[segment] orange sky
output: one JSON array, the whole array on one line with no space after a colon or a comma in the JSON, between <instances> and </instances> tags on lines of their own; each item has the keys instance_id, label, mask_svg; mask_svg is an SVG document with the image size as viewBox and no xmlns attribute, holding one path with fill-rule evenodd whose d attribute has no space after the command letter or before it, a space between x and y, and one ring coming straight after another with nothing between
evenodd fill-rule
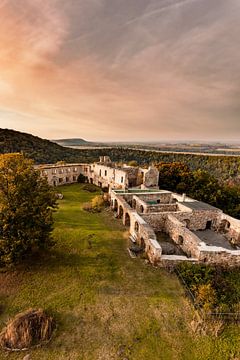
<instances>
[{"instance_id":1,"label":"orange sky","mask_svg":"<svg viewBox=\"0 0 240 360\"><path fill-rule=\"evenodd\" d=\"M110 0L44 0L1 0L0 5L0 126L27 132L47 138L81 137L91 140L129 140L224 139L240 139L240 102L240 48L239 44L240 22L240 5L238 0L162 0Z\"/></svg>"}]
</instances>

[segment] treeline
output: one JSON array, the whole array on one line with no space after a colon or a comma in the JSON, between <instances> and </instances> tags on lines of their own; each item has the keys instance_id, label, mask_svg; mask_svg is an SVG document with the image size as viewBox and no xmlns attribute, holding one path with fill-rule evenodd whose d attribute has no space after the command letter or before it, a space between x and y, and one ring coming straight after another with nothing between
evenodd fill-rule
<instances>
[{"instance_id":1,"label":"treeline","mask_svg":"<svg viewBox=\"0 0 240 360\"><path fill-rule=\"evenodd\" d=\"M161 162L180 162L186 164L192 170L196 170L200 169L205 170L216 177L220 180L226 183L233 184L240 184L240 157L234 156L219 156L188 154L160 153L153 151L134 150L128 149L118 148L116 149L109 149L108 154L112 159L114 161L120 161L127 162L132 160L136 160L139 165L147 165L153 163L155 164ZM102 154L104 153L103 149L98 151Z\"/></svg>"},{"instance_id":2,"label":"treeline","mask_svg":"<svg viewBox=\"0 0 240 360\"><path fill-rule=\"evenodd\" d=\"M63 147L59 145L48 140L42 139L38 137L28 134L12 130L4 129L0 129L0 154L9 153L22 153L29 158L33 159L37 165L38 164L55 163L62 160L69 163L80 162L90 162L98 159L97 154L95 158L91 152L74 149Z\"/></svg>"},{"instance_id":3,"label":"treeline","mask_svg":"<svg viewBox=\"0 0 240 360\"><path fill-rule=\"evenodd\" d=\"M192 171L200 169L208 172L222 182L231 185L240 185L240 156L216 156L189 154L161 153L154 151L146 151L134 149L123 148L95 149L74 149L63 147L52 142L32 135L12 130L4 129L0 129L0 153L22 152L28 157L33 159L37 164L50 163L55 163L62 160L68 162L93 162L98 160L99 156L108 154L114 162L128 162L134 159L140 166L147 166L152 163L156 164L162 162L180 162L187 165Z\"/></svg>"},{"instance_id":4,"label":"treeline","mask_svg":"<svg viewBox=\"0 0 240 360\"><path fill-rule=\"evenodd\" d=\"M203 201L223 210L223 211L232 216L240 219L240 188L236 186L230 186L219 182L217 178L205 171L200 169L192 171L186 164L174 162L172 163L166 163L162 162L157 165L159 172L159 188L168 190L179 193L185 193L196 200Z\"/></svg>"}]
</instances>

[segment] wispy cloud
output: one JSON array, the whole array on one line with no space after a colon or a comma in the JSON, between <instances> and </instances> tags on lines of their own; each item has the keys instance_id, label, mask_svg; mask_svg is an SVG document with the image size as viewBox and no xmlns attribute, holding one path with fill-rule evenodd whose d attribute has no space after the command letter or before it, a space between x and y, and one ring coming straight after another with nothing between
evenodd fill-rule
<instances>
[{"instance_id":1,"label":"wispy cloud","mask_svg":"<svg viewBox=\"0 0 240 360\"><path fill-rule=\"evenodd\" d=\"M67 2L63 0L8 0L0 2L0 126L17 128L51 138L70 136L80 136L92 139L123 139L192 138L230 138L239 137L240 129L239 115L240 71L240 49L238 45L238 38L240 30L240 4L235 0L184 0L180 1L166 0L124 0L120 2L116 0L71 0Z\"/></svg>"}]
</instances>

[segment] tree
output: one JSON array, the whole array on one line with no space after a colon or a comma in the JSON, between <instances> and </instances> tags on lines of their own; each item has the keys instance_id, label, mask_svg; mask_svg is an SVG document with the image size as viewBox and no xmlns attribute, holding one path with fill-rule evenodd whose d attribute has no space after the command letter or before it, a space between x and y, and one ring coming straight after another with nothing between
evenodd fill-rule
<instances>
[{"instance_id":1,"label":"tree","mask_svg":"<svg viewBox=\"0 0 240 360\"><path fill-rule=\"evenodd\" d=\"M48 184L46 179L40 177L40 173L34 169L33 161L25 158L22 154L15 153L0 155L0 265L12 264L20 260L26 255L30 255L33 251L50 247L53 243L51 235L53 224L53 211L56 207L56 198L54 193Z\"/></svg>"},{"instance_id":2,"label":"tree","mask_svg":"<svg viewBox=\"0 0 240 360\"><path fill-rule=\"evenodd\" d=\"M177 162L170 163L166 163L162 162L156 165L159 171L159 185L161 189L166 189L171 191L175 191L180 193L183 192L187 192L192 178L191 172L189 168L186 164Z\"/></svg>"},{"instance_id":3,"label":"tree","mask_svg":"<svg viewBox=\"0 0 240 360\"><path fill-rule=\"evenodd\" d=\"M85 183L87 181L87 177L82 174L79 174L78 179L77 177L77 182L80 183Z\"/></svg>"}]
</instances>

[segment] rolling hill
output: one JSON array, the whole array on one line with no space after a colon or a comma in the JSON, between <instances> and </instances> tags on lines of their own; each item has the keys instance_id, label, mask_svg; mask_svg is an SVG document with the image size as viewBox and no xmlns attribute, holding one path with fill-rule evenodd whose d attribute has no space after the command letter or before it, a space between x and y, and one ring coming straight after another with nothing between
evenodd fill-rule
<instances>
[{"instance_id":1,"label":"rolling hill","mask_svg":"<svg viewBox=\"0 0 240 360\"><path fill-rule=\"evenodd\" d=\"M67 147L68 146L88 146L92 145L92 142L89 142L81 138L70 138L68 139L62 139L52 140L52 142L57 143L59 145Z\"/></svg>"},{"instance_id":2,"label":"rolling hill","mask_svg":"<svg viewBox=\"0 0 240 360\"><path fill-rule=\"evenodd\" d=\"M37 137L30 134L8 129L0 129L0 153L7 153L20 152L24 153L28 157L34 159L36 163L55 163L61 160L68 162L85 162L93 160L93 156L86 151L82 151L77 149L66 148L48 140Z\"/></svg>"}]
</instances>

